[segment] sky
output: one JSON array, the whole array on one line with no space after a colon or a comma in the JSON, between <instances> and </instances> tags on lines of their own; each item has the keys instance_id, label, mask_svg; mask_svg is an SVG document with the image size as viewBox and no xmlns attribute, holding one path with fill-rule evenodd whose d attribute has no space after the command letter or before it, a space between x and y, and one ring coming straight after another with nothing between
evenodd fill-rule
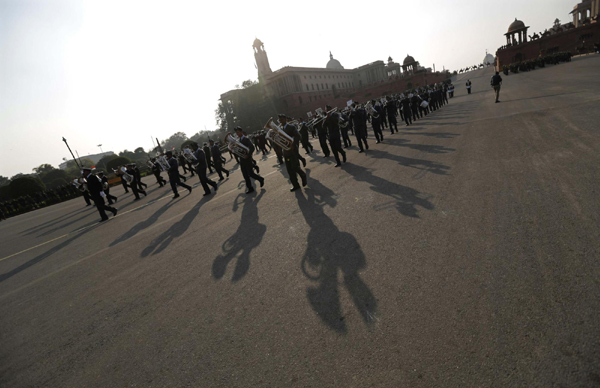
<instances>
[{"instance_id":1,"label":"sky","mask_svg":"<svg viewBox=\"0 0 600 388\"><path fill-rule=\"evenodd\" d=\"M0 166L0 175L10 177L18 173L31 173L33 168L45 163L56 166L70 156L62 137L82 156L103 151L133 150L138 147L152 148L152 137L163 140L179 130L190 136L205 129L213 130L217 128L214 114L220 95L249 79L257 80L252 44L257 37L263 42L273 71L285 66L325 67L330 52L347 69L390 57L400 63L408 53L424 66L454 70L482 62L486 49L493 54L506 41L503 34L516 17L530 26L529 35L551 27L555 17L566 23L570 18L569 13L577 1L553 0L506 0L502 2L483 0L434 0L381 2L377 8L368 2L327 2L307 0L301 2L249 1L132 1L0 0L0 152L3 156Z\"/></svg>"}]
</instances>

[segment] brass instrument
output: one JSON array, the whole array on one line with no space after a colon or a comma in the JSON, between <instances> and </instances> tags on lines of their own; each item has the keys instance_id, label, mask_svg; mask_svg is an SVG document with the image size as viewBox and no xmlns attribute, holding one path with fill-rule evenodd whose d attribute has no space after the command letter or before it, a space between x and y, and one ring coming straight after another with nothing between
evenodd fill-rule
<instances>
[{"instance_id":1,"label":"brass instrument","mask_svg":"<svg viewBox=\"0 0 600 388\"><path fill-rule=\"evenodd\" d=\"M169 169L169 164L165 156L163 155L157 154L156 161L161 169L162 172L168 171Z\"/></svg>"},{"instance_id":2,"label":"brass instrument","mask_svg":"<svg viewBox=\"0 0 600 388\"><path fill-rule=\"evenodd\" d=\"M230 134L228 134L226 138L227 146L230 151L236 155L244 159L250 158L250 149L244 145Z\"/></svg>"},{"instance_id":3,"label":"brass instrument","mask_svg":"<svg viewBox=\"0 0 600 388\"><path fill-rule=\"evenodd\" d=\"M306 124L311 127L312 127L322 122L331 114L335 112L337 112L338 108L336 107L334 108L333 108L325 114L323 116L321 108L317 109L317 117L316 117L308 123Z\"/></svg>"},{"instance_id":4,"label":"brass instrument","mask_svg":"<svg viewBox=\"0 0 600 388\"><path fill-rule=\"evenodd\" d=\"M271 140L283 149L283 150L288 151L292 149L293 145L293 138L286 133L278 126L274 123L272 118L270 118L263 128L268 129L266 137Z\"/></svg>"},{"instance_id":5,"label":"brass instrument","mask_svg":"<svg viewBox=\"0 0 600 388\"><path fill-rule=\"evenodd\" d=\"M365 105L365 108L368 114L369 114L374 118L376 119L379 118L379 114L375 109L370 101Z\"/></svg>"},{"instance_id":6,"label":"brass instrument","mask_svg":"<svg viewBox=\"0 0 600 388\"><path fill-rule=\"evenodd\" d=\"M193 164L197 164L198 162L197 158L195 156L189 148L185 148L182 153L184 157L189 163Z\"/></svg>"},{"instance_id":7,"label":"brass instrument","mask_svg":"<svg viewBox=\"0 0 600 388\"><path fill-rule=\"evenodd\" d=\"M121 174L123 178L126 182L126 183L131 184L133 181L134 177L130 174L127 173L126 167L122 166L124 167L121 167Z\"/></svg>"}]
</instances>

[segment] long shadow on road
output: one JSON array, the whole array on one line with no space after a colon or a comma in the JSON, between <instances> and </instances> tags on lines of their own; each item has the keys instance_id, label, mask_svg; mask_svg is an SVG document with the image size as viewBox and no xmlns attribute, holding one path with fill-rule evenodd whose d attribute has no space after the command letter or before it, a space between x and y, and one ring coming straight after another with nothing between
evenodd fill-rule
<instances>
[{"instance_id":1,"label":"long shadow on road","mask_svg":"<svg viewBox=\"0 0 600 388\"><path fill-rule=\"evenodd\" d=\"M303 194L300 190L295 192L299 207L310 229L307 238L307 247L300 266L305 276L316 284L307 288L306 293L307 298L312 308L319 318L330 328L341 333L347 333L347 327L343 313L341 309L339 283L337 279L339 270L343 276L343 285L349 293L354 304L365 324L371 326L375 321L375 315L377 311L377 301L374 295L365 282L361 279L359 271L366 267L366 257L357 240L352 234L340 231L331 218L324 213L323 206L328 205L333 207L337 204L333 191L311 178L309 187Z\"/></svg>"},{"instance_id":2,"label":"long shadow on road","mask_svg":"<svg viewBox=\"0 0 600 388\"><path fill-rule=\"evenodd\" d=\"M447 153L456 150L453 148L447 148L443 146L438 145L434 145L420 144L411 143L410 140L395 138L386 137L383 143L385 143L397 146L404 147L412 149L423 152L440 154L441 153Z\"/></svg>"},{"instance_id":3,"label":"long shadow on road","mask_svg":"<svg viewBox=\"0 0 600 388\"><path fill-rule=\"evenodd\" d=\"M95 227L90 227L85 229L69 238L56 246L43 253L24 263L12 270L3 274L0 274L0 283L19 273L25 270L49 257L58 252L64 248L83 235L95 229L100 226L97 222L95 223L99 225ZM106 223L102 224L106 226Z\"/></svg>"},{"instance_id":4,"label":"long shadow on road","mask_svg":"<svg viewBox=\"0 0 600 388\"><path fill-rule=\"evenodd\" d=\"M241 194L234 200L233 211L236 212L240 205L240 198L243 205L242 209L240 225L233 235L226 240L222 245L222 254L219 254L215 259L212 266L212 276L216 279L221 279L225 274L228 264L237 257L236 264L232 276L232 281L237 281L244 277L248 271L250 266L250 252L259 245L267 229L266 225L259 223L258 209L257 205L266 191L262 188L260 192L257 196L255 191L252 195Z\"/></svg>"},{"instance_id":5,"label":"long shadow on road","mask_svg":"<svg viewBox=\"0 0 600 388\"><path fill-rule=\"evenodd\" d=\"M406 216L418 218L418 207L428 210L432 210L434 206L428 199L428 198L418 191L412 188L389 181L377 176L373 175L372 170L355 164L347 163L345 169L355 180L367 182L371 185L371 190L390 197L394 200L394 204L397 210L402 214Z\"/></svg>"},{"instance_id":6,"label":"long shadow on road","mask_svg":"<svg viewBox=\"0 0 600 388\"><path fill-rule=\"evenodd\" d=\"M426 160L411 158L392 154L385 151L377 150L372 149L368 151L368 155L375 158L382 158L392 160L397 162L401 165L407 167L418 169L423 171L432 173L440 175L448 175L448 171L450 167L443 164L430 161Z\"/></svg>"},{"instance_id":7,"label":"long shadow on road","mask_svg":"<svg viewBox=\"0 0 600 388\"><path fill-rule=\"evenodd\" d=\"M199 213L201 207L212 199L214 196L209 196L200 201L184 215L182 219L173 225L167 230L153 240L148 247L143 250L140 257L145 257L159 253L166 249L175 238L179 237L185 233L193 221Z\"/></svg>"}]
</instances>

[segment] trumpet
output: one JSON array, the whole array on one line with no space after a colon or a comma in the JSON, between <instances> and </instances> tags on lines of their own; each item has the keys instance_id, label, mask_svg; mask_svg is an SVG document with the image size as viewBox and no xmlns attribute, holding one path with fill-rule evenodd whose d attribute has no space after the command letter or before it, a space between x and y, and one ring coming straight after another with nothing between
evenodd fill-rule
<instances>
[{"instance_id":1,"label":"trumpet","mask_svg":"<svg viewBox=\"0 0 600 388\"><path fill-rule=\"evenodd\" d=\"M321 114L320 114L308 123L306 124L312 127L321 123L328 117L333 113L337 112L338 108L336 107L334 108L333 108L329 111L327 111L325 115Z\"/></svg>"},{"instance_id":2,"label":"trumpet","mask_svg":"<svg viewBox=\"0 0 600 388\"><path fill-rule=\"evenodd\" d=\"M285 151L291 150L293 146L293 138L286 133L278 126L274 123L271 117L265 125L264 128L268 130L266 137L271 140L279 146Z\"/></svg>"},{"instance_id":3,"label":"trumpet","mask_svg":"<svg viewBox=\"0 0 600 388\"><path fill-rule=\"evenodd\" d=\"M244 159L246 159L250 158L250 149L244 145L230 134L228 134L226 138L227 144L228 149L233 153L238 156Z\"/></svg>"},{"instance_id":4,"label":"trumpet","mask_svg":"<svg viewBox=\"0 0 600 388\"><path fill-rule=\"evenodd\" d=\"M368 102L365 106L365 108L368 114L369 114L375 119L379 118L379 113L376 111L371 102Z\"/></svg>"}]
</instances>

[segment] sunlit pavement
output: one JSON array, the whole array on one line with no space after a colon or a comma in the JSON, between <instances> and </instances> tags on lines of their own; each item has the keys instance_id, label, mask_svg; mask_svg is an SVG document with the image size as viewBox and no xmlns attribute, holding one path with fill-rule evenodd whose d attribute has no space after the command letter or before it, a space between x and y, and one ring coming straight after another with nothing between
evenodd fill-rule
<instances>
[{"instance_id":1,"label":"sunlit pavement","mask_svg":"<svg viewBox=\"0 0 600 388\"><path fill-rule=\"evenodd\" d=\"M81 198L0 222L0 387L147 387L180 386L206 387L313 386L374 387L589 386L600 385L600 229L599 220L600 112L600 55L504 78L498 105L489 84L491 68L457 76L455 96L449 105L391 136L385 129L385 142L376 145L371 132L367 154L358 154L356 145L348 150L348 163L337 169L318 152L307 157L308 187L294 193L273 155L258 162L267 184L252 195L245 195L241 173L230 160L231 176L220 184L218 194L203 198L201 187L172 201L170 188L160 188L148 177L148 197L137 201L117 187L119 216L99 225L99 214ZM464 84L470 78L474 93L467 96Z\"/></svg>"}]
</instances>

